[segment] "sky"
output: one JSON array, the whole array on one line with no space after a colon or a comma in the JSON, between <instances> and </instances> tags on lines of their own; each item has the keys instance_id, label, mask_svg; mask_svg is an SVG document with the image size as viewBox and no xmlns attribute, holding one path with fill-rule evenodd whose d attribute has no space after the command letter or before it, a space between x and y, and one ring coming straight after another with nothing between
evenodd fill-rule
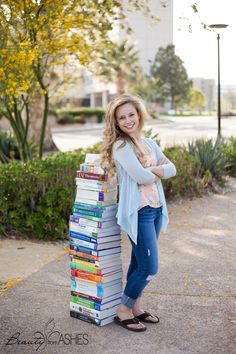
<instances>
[{"instance_id":1,"label":"sky","mask_svg":"<svg viewBox=\"0 0 236 354\"><path fill-rule=\"evenodd\" d=\"M236 50L235 46L236 40L236 0L195 0L198 5L199 13L194 14L190 6L194 0L174 0L174 43L176 47L176 54L180 56L183 61L189 77L200 77L214 79L217 81L217 32L211 32L203 29L199 22L202 21L208 24L222 23L230 25L228 27L219 31L220 35L220 58L221 80L221 85L232 85L236 86ZM188 33L188 25L192 23L192 33Z\"/></svg>"}]
</instances>

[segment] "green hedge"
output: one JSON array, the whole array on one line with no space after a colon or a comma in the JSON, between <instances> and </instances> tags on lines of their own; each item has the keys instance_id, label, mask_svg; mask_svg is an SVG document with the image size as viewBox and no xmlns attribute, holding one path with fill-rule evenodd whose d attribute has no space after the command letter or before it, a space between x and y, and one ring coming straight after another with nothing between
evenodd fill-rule
<instances>
[{"instance_id":1,"label":"green hedge","mask_svg":"<svg viewBox=\"0 0 236 354\"><path fill-rule=\"evenodd\" d=\"M204 190L204 178L201 178L201 169L195 158L182 147L174 147L163 150L164 154L174 163L176 167L177 173L176 177L165 180L162 180L165 193L167 199L172 199L177 196L188 197L198 196L202 194Z\"/></svg>"},{"instance_id":2,"label":"green hedge","mask_svg":"<svg viewBox=\"0 0 236 354\"><path fill-rule=\"evenodd\" d=\"M75 196L75 173L82 161L83 163L86 152L99 152L100 143L87 150L81 149L73 152L61 153L49 156L43 160L36 160L26 163L16 162L0 165L0 231L6 234L15 234L23 236L35 237L39 239L63 239L67 237L68 229L68 222ZM176 164L177 172L177 176L168 180L163 181L167 199L169 199L179 195L184 196L192 196L200 194L203 190L203 183L199 176L199 168L193 157L182 148L166 149L165 154Z\"/></svg>"},{"instance_id":3,"label":"green hedge","mask_svg":"<svg viewBox=\"0 0 236 354\"><path fill-rule=\"evenodd\" d=\"M98 123L102 122L105 113L105 109L100 107L91 108L89 107L80 107L82 108L70 109L60 109L50 112L53 114L57 117L58 123L64 124L69 123L84 123L86 117L90 117L95 116L97 117L97 121Z\"/></svg>"},{"instance_id":4,"label":"green hedge","mask_svg":"<svg viewBox=\"0 0 236 354\"><path fill-rule=\"evenodd\" d=\"M223 149L223 153L227 158L229 163L228 166L228 173L232 176L236 177L236 137L231 136L226 142Z\"/></svg>"}]
</instances>

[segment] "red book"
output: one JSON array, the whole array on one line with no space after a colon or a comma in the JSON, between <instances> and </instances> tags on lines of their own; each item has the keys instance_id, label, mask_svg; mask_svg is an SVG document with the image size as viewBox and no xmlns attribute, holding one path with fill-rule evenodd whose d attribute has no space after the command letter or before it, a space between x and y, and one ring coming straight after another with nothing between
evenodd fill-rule
<instances>
[{"instance_id":1,"label":"red book","mask_svg":"<svg viewBox=\"0 0 236 354\"><path fill-rule=\"evenodd\" d=\"M104 174L100 174L88 172L82 172L79 170L77 171L76 172L76 177L79 178L89 179L93 180L106 181L108 180L108 175Z\"/></svg>"}]
</instances>

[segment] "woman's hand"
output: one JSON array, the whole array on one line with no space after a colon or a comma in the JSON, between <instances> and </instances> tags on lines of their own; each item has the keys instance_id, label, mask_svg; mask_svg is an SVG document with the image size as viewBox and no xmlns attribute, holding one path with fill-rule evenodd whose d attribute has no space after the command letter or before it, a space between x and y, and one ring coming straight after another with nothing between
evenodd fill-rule
<instances>
[{"instance_id":1,"label":"woman's hand","mask_svg":"<svg viewBox=\"0 0 236 354\"><path fill-rule=\"evenodd\" d=\"M167 158L163 157L164 158L160 158L157 162L157 166L161 165L166 164L169 162Z\"/></svg>"},{"instance_id":2,"label":"woman's hand","mask_svg":"<svg viewBox=\"0 0 236 354\"><path fill-rule=\"evenodd\" d=\"M158 177L161 178L163 176L164 172L164 170L162 166L160 165L158 166L151 166L147 168Z\"/></svg>"}]
</instances>

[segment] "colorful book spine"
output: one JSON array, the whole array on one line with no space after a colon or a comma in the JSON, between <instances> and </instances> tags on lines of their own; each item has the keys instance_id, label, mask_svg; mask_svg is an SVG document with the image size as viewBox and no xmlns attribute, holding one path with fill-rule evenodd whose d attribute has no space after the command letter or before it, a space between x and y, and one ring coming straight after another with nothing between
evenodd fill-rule
<instances>
[{"instance_id":1,"label":"colorful book spine","mask_svg":"<svg viewBox=\"0 0 236 354\"><path fill-rule=\"evenodd\" d=\"M76 177L90 180L109 181L108 180L108 175L104 174L102 174L87 172L77 171L76 173Z\"/></svg>"},{"instance_id":2,"label":"colorful book spine","mask_svg":"<svg viewBox=\"0 0 236 354\"><path fill-rule=\"evenodd\" d=\"M105 169L100 166L100 154L86 154L85 161L80 166L80 170L76 171L76 194L69 225L69 242L70 276L71 286L70 293L70 316L81 320L101 326L112 323L120 304L122 289L122 264L120 255L121 251L121 231L116 219L117 209L117 187L116 178L109 179Z\"/></svg>"}]
</instances>

